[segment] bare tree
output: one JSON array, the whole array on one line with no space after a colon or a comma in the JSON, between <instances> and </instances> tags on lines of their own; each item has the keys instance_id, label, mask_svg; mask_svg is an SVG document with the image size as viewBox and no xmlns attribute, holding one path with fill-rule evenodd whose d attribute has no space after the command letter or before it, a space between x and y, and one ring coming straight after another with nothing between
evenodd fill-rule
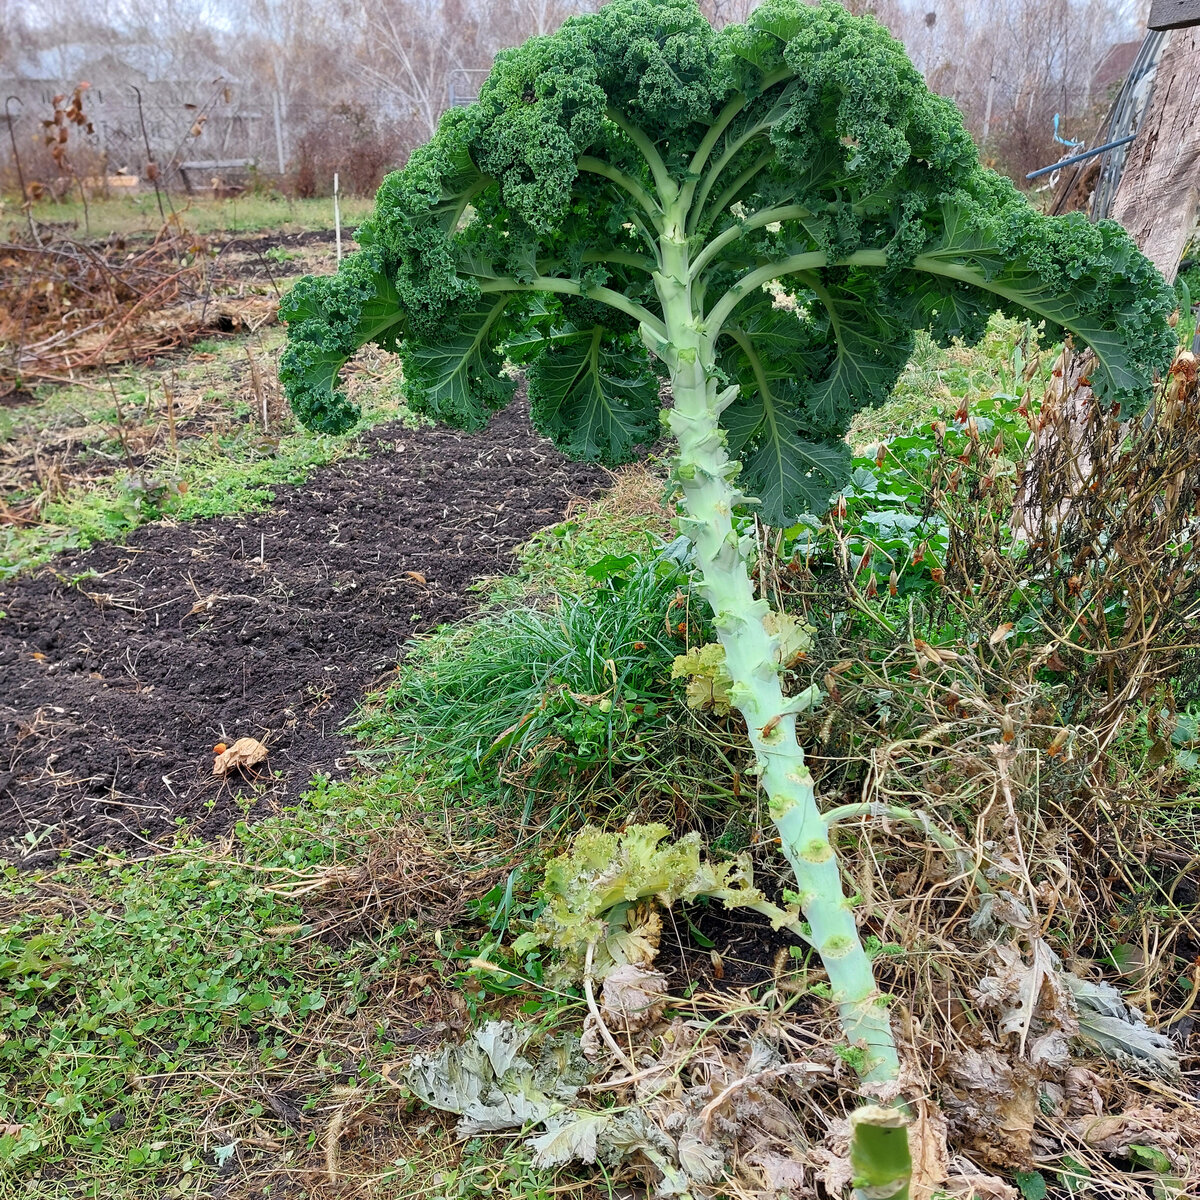
<instances>
[{"instance_id":1,"label":"bare tree","mask_svg":"<svg viewBox=\"0 0 1200 1200\"><path fill-rule=\"evenodd\" d=\"M199 138L204 158L255 157L265 164L294 159L299 142L312 130L365 129L374 121L401 145L394 157L432 134L447 104L472 98L498 49L553 30L572 14L596 8L601 0L324 0L316 6L307 0L98 0L83 11L71 0L0 0L0 62L14 62L17 47L63 62L58 92L86 78L101 83L95 52L103 47L161 61L160 84L147 106L157 148L164 154L185 141L194 119L183 105L205 103L198 81L220 77L229 82L231 98ZM901 39L932 87L958 102L986 155L1016 175L1052 161L1060 149L1052 138L1055 112L1065 137L1086 137L1105 98L1096 88L1096 67L1115 43L1140 36L1142 0L901 0L846 0L855 12L873 14ZM746 20L758 0L699 0L714 26ZM105 92L105 102L124 85L118 72ZM85 50L92 55L84 74L74 76ZM276 148L276 110L283 154Z\"/></svg>"},{"instance_id":2,"label":"bare tree","mask_svg":"<svg viewBox=\"0 0 1200 1200\"><path fill-rule=\"evenodd\" d=\"M421 139L431 136L447 103L447 84L452 72L482 67L488 59L480 44L481 24L478 13L461 0L383 0L363 8L360 48L355 65L359 78L373 88L399 120L410 122Z\"/></svg>"}]
</instances>

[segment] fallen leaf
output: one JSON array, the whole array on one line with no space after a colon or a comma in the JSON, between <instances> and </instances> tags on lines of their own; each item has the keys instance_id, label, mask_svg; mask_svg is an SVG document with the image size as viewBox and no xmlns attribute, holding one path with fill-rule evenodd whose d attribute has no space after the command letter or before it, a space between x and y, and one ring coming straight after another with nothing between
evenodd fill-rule
<instances>
[{"instance_id":1,"label":"fallen leaf","mask_svg":"<svg viewBox=\"0 0 1200 1200\"><path fill-rule=\"evenodd\" d=\"M1020 1055L1028 1055L1030 1062L1064 1066L1069 1059L1068 1042L1079 1031L1074 1006L1060 976L1058 959L1043 938L1031 938L1028 963L1019 950L1011 946L995 945L991 953L1004 965L996 973L981 980L975 999L982 1005L1000 1010L1000 1031L1019 1035Z\"/></svg>"},{"instance_id":2,"label":"fallen leaf","mask_svg":"<svg viewBox=\"0 0 1200 1200\"><path fill-rule=\"evenodd\" d=\"M410 570L405 572L406 576L423 585L427 584L427 579L425 575L418 571Z\"/></svg>"},{"instance_id":3,"label":"fallen leaf","mask_svg":"<svg viewBox=\"0 0 1200 1200\"><path fill-rule=\"evenodd\" d=\"M1141 1144L1168 1151L1178 1146L1180 1135L1177 1119L1167 1114L1162 1108L1151 1106L1130 1109L1118 1114L1084 1117L1075 1122L1075 1128L1085 1144L1104 1154L1128 1156L1130 1144Z\"/></svg>"},{"instance_id":4,"label":"fallen leaf","mask_svg":"<svg viewBox=\"0 0 1200 1200\"><path fill-rule=\"evenodd\" d=\"M1027 1169L1032 1162L1032 1134L1038 1111L1036 1076L1026 1064L1010 1062L996 1050L967 1048L948 1057L945 1071L946 1085L942 1103L956 1145L965 1149L973 1161L998 1170Z\"/></svg>"},{"instance_id":5,"label":"fallen leaf","mask_svg":"<svg viewBox=\"0 0 1200 1200\"><path fill-rule=\"evenodd\" d=\"M916 1117L909 1127L909 1141L912 1164L910 1188L912 1200L927 1200L943 1191L948 1172L947 1130L944 1116L926 1100L921 1099Z\"/></svg>"},{"instance_id":6,"label":"fallen leaf","mask_svg":"<svg viewBox=\"0 0 1200 1200\"><path fill-rule=\"evenodd\" d=\"M709 1145L693 1132L685 1131L679 1138L677 1151L680 1167L691 1181L704 1185L716 1184L722 1176L724 1165L724 1153L719 1147Z\"/></svg>"},{"instance_id":7,"label":"fallen leaf","mask_svg":"<svg viewBox=\"0 0 1200 1200\"><path fill-rule=\"evenodd\" d=\"M245 737L239 739L222 752L216 755L213 766L213 774L217 776L227 776L230 772L246 767L251 767L266 759L268 752L267 747L255 738Z\"/></svg>"},{"instance_id":8,"label":"fallen leaf","mask_svg":"<svg viewBox=\"0 0 1200 1200\"><path fill-rule=\"evenodd\" d=\"M992 633L989 637L989 646L994 647L1006 640L1011 635L1014 628L1013 622L1000 624Z\"/></svg>"},{"instance_id":9,"label":"fallen leaf","mask_svg":"<svg viewBox=\"0 0 1200 1200\"><path fill-rule=\"evenodd\" d=\"M597 1113L575 1117L543 1134L529 1139L529 1145L535 1150L534 1165L544 1170L563 1165L575 1160L588 1164L596 1163L599 1136L614 1119L611 1113Z\"/></svg>"},{"instance_id":10,"label":"fallen leaf","mask_svg":"<svg viewBox=\"0 0 1200 1200\"><path fill-rule=\"evenodd\" d=\"M963 1174L952 1176L947 1180L943 1190L945 1194L959 1200L1019 1200L1019 1195L1016 1189L997 1177L983 1174Z\"/></svg>"},{"instance_id":11,"label":"fallen leaf","mask_svg":"<svg viewBox=\"0 0 1200 1200\"><path fill-rule=\"evenodd\" d=\"M631 964L626 964L611 970L604 980L600 1012L609 1028L627 1032L641 1029L653 1024L660 1018L665 1004L667 989L665 976L654 970L647 970Z\"/></svg>"},{"instance_id":12,"label":"fallen leaf","mask_svg":"<svg viewBox=\"0 0 1200 1200\"><path fill-rule=\"evenodd\" d=\"M831 1121L822 1145L813 1147L810 1156L829 1195L842 1196L850 1186L854 1175L849 1158L849 1147L850 1133L848 1121L842 1118Z\"/></svg>"},{"instance_id":13,"label":"fallen leaf","mask_svg":"<svg viewBox=\"0 0 1200 1200\"><path fill-rule=\"evenodd\" d=\"M785 1192L797 1196L814 1194L807 1184L808 1174L803 1163L768 1149L759 1149L752 1151L744 1160L760 1173L769 1193Z\"/></svg>"}]
</instances>

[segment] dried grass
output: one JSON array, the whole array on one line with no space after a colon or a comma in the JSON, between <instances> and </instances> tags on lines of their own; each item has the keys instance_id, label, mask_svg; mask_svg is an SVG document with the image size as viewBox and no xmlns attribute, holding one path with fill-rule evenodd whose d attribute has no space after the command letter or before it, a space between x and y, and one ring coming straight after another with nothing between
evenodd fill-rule
<instances>
[{"instance_id":1,"label":"dried grass","mask_svg":"<svg viewBox=\"0 0 1200 1200\"><path fill-rule=\"evenodd\" d=\"M336 945L390 933L409 922L425 931L448 929L467 917L467 903L487 893L511 867L503 857L498 862L499 844L482 842L471 845L469 858L450 865L448 850L432 848L422 830L409 825L375 836L363 855L352 862L332 864L278 883L271 890L287 896L302 898L313 933Z\"/></svg>"},{"instance_id":2,"label":"dried grass","mask_svg":"<svg viewBox=\"0 0 1200 1200\"><path fill-rule=\"evenodd\" d=\"M573 500L573 506L584 505L589 515L620 528L644 529L664 537L669 536L674 509L667 501L667 490L662 477L642 462L619 468L612 473L610 486L599 500L590 503Z\"/></svg>"},{"instance_id":3,"label":"dried grass","mask_svg":"<svg viewBox=\"0 0 1200 1200\"><path fill-rule=\"evenodd\" d=\"M210 248L207 238L190 233L173 217L150 244L131 248L120 238L105 244L90 244L59 236L42 246L15 242L0 244L0 347L0 395L35 381L73 381L81 370L130 361L142 361L188 344L206 332L257 331L277 318L278 295L249 294L223 252Z\"/></svg>"}]
</instances>

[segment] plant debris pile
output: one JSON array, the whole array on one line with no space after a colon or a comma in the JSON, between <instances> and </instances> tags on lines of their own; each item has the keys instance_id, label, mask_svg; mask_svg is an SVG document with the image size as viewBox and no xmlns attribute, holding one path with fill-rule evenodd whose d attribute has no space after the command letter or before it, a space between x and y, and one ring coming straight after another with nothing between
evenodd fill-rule
<instances>
[{"instance_id":1,"label":"plant debris pile","mask_svg":"<svg viewBox=\"0 0 1200 1200\"><path fill-rule=\"evenodd\" d=\"M831 1020L812 1008L822 973L810 954L779 957L771 985L758 993L717 987L682 998L656 963L671 907L682 898L695 900L702 877L727 905L741 905L744 896L722 887L730 868L700 861L695 838L663 846L663 828L630 826L620 837L585 829L545 872L548 907L525 946L552 939L562 952L556 978L562 987L581 982L588 1008L581 1033L539 1033L537 1025L493 1021L476 1028L463 1043L417 1056L390 1076L431 1107L458 1114L462 1137L521 1130L540 1170L582 1165L656 1194L767 1200L842 1195L852 1178L846 1093L855 1052L842 1045ZM1110 1175L1109 1159L1124 1160L1170 1196L1197 1179L1189 1151L1200 1139L1200 1120L1188 1102L1173 1041L1152 1031L1109 984L1082 979L1068 970L1043 934L1043 914L1033 909L1009 854L996 847L997 860L974 872L951 872L928 854L923 878L911 880L915 895L942 889L960 913L937 932L905 915L905 900L883 901L868 918L878 955L903 1006L905 1074L882 1100L905 1099L912 1110L913 1195L1016 1200L1017 1190L999 1175L1034 1177L1040 1163L1053 1159L1083 1183ZM886 861L893 853L882 841L873 850Z\"/></svg>"},{"instance_id":2,"label":"plant debris pile","mask_svg":"<svg viewBox=\"0 0 1200 1200\"><path fill-rule=\"evenodd\" d=\"M84 242L53 230L49 239L35 242L28 236L0 244L0 394L38 381L69 381L79 370L150 358L189 343L205 333L258 329L275 319L279 293L246 292L245 282L226 262L225 250L188 231L176 214L147 245L115 236L104 242Z\"/></svg>"}]
</instances>

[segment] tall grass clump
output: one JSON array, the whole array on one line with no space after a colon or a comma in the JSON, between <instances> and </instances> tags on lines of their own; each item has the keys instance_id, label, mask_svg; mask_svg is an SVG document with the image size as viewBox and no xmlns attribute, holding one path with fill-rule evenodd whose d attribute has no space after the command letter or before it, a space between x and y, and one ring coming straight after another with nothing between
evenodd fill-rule
<instances>
[{"instance_id":1,"label":"tall grass clump","mask_svg":"<svg viewBox=\"0 0 1200 1200\"><path fill-rule=\"evenodd\" d=\"M399 746L445 780L461 784L505 782L529 789L595 772L609 778L644 757L671 699L670 667L678 648L678 624L685 624L687 574L670 549L656 557L604 556L591 571L592 585L574 594L557 594L546 604L524 603L485 615L467 625L446 629L412 648L395 684L386 691L381 707L356 725L357 736L374 744L372 752L392 756Z\"/></svg>"}]
</instances>

